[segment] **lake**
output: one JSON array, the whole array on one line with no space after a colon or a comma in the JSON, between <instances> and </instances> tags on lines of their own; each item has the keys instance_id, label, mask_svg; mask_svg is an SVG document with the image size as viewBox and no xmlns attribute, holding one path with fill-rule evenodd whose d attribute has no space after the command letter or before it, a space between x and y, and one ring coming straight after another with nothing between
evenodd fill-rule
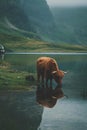
<instances>
[{"instance_id":1,"label":"lake","mask_svg":"<svg viewBox=\"0 0 87 130\"><path fill-rule=\"evenodd\" d=\"M60 69L68 72L63 79L62 89L59 89L55 82L53 82L52 90L48 85L48 88L41 86L37 86L36 84L36 88L30 91L1 91L0 94L0 129L3 130L82 130L82 129L86 130L87 128L87 54L67 54L69 53L63 54L55 54L57 53L51 54L43 54L45 53L39 54L28 54L20 53L22 54L16 53L17 54L9 53L10 54L5 54L4 58L0 59L2 62L3 60L9 63L13 69L24 71L31 73L35 73L36 75L36 59L41 56L49 56L56 59L57 62Z\"/></svg>"}]
</instances>

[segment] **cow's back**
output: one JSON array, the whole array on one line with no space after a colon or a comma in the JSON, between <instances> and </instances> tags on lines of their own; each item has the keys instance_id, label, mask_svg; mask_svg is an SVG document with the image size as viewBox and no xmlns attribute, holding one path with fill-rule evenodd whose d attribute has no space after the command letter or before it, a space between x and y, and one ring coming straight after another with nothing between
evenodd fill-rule
<instances>
[{"instance_id":1,"label":"cow's back","mask_svg":"<svg viewBox=\"0 0 87 130\"><path fill-rule=\"evenodd\" d=\"M48 70L49 68L50 72L52 70L53 71L57 69L58 69L57 63L56 62L53 58L47 57L41 57L37 59L37 68L39 69L43 68L42 69Z\"/></svg>"},{"instance_id":2,"label":"cow's back","mask_svg":"<svg viewBox=\"0 0 87 130\"><path fill-rule=\"evenodd\" d=\"M47 66L47 64L50 60L50 58L48 57L41 57L37 59L37 65L40 66Z\"/></svg>"}]
</instances>

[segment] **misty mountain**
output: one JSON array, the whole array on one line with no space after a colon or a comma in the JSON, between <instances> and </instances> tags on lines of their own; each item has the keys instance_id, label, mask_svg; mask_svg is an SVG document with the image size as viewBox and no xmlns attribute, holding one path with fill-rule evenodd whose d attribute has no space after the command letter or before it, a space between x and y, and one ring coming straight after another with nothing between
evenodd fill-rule
<instances>
[{"instance_id":1,"label":"misty mountain","mask_svg":"<svg viewBox=\"0 0 87 130\"><path fill-rule=\"evenodd\" d=\"M57 44L61 44L65 43L72 44L87 45L87 18L86 14L87 10L87 7L83 7L65 8L55 7L49 8L49 6L47 4L46 0L0 0L0 41L2 41L2 44L4 39L8 38L8 43L9 41L9 39L20 39L24 36L35 39L40 39L40 40L53 42Z\"/></svg>"},{"instance_id":2,"label":"misty mountain","mask_svg":"<svg viewBox=\"0 0 87 130\"><path fill-rule=\"evenodd\" d=\"M9 29L12 29L18 31L22 31L22 32L31 37L34 37L37 36L37 37L45 40L45 39L48 40L46 39L51 39L52 33L53 35L52 30L55 30L55 25L52 14L46 1L44 0L33 0L35 1L31 0L0 0L0 22L4 23L5 27L9 26ZM31 35L31 31L32 33L33 31L32 36L30 36ZM29 33L27 32L30 32L30 34Z\"/></svg>"},{"instance_id":3,"label":"misty mountain","mask_svg":"<svg viewBox=\"0 0 87 130\"><path fill-rule=\"evenodd\" d=\"M75 44L84 44L82 45L86 44L87 46L87 7L70 7L72 8L66 7L53 7L55 8L51 8L51 10L55 19L55 20L57 27L57 31L58 41L63 42Z\"/></svg>"}]
</instances>

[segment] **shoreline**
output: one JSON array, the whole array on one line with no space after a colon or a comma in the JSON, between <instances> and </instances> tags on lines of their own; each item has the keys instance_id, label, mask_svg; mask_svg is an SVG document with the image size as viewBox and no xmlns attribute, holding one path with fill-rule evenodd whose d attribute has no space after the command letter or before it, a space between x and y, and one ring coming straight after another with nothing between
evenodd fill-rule
<instances>
[{"instance_id":1,"label":"shoreline","mask_svg":"<svg viewBox=\"0 0 87 130\"><path fill-rule=\"evenodd\" d=\"M64 53L60 52L56 53L58 52L7 52L4 54L10 54L8 55L13 54L22 54L20 55L24 54L28 55L27 54L37 55L35 54L39 55L41 54L52 55L87 55L87 52L81 52L83 53L79 52L62 52Z\"/></svg>"}]
</instances>

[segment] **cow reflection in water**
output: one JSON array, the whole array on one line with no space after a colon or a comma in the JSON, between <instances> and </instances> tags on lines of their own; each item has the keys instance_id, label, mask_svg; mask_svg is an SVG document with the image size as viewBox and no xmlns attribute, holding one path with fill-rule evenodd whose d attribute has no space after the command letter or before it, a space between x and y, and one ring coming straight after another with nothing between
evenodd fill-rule
<instances>
[{"instance_id":1,"label":"cow reflection in water","mask_svg":"<svg viewBox=\"0 0 87 130\"><path fill-rule=\"evenodd\" d=\"M64 95L64 94L61 87L57 86L56 87L54 90L52 87L42 85L41 87L40 84L37 88L36 95L36 99L39 104L45 106L43 107L53 108L56 104L57 100L65 96Z\"/></svg>"}]
</instances>

